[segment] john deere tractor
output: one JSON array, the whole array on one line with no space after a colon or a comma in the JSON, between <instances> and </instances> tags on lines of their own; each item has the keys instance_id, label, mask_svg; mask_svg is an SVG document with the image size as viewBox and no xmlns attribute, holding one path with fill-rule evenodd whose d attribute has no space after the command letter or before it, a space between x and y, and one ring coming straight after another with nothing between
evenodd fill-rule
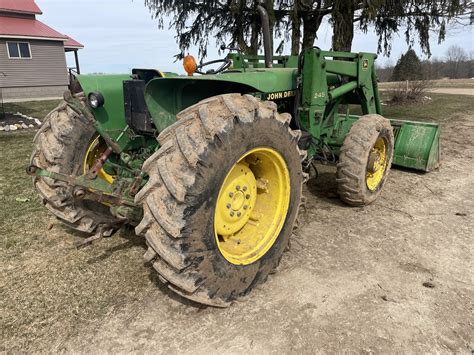
<instances>
[{"instance_id":1,"label":"john deere tractor","mask_svg":"<svg viewBox=\"0 0 474 355\"><path fill-rule=\"evenodd\" d=\"M148 249L143 259L158 273L158 278L174 292L199 303L224 307L262 283L277 266L293 232L302 198L302 187L316 162L338 165L336 177L340 198L349 205L362 206L372 203L380 195L392 165L425 171L436 168L439 160L439 129L435 124L390 120L383 117L374 66L376 54L323 51L316 47L303 50L299 56L273 56L270 49L270 33L265 8L257 6L262 18L265 56L249 56L231 48L225 59L199 64L190 56L183 59L187 76L147 69L134 69L130 75L78 76L58 107L48 115L34 140L35 146L28 171L45 206L63 222L75 229L91 235L84 243L112 234L125 223L134 226L137 235L145 237ZM355 105L360 106L364 116L351 116L349 109Z\"/></svg>"}]
</instances>

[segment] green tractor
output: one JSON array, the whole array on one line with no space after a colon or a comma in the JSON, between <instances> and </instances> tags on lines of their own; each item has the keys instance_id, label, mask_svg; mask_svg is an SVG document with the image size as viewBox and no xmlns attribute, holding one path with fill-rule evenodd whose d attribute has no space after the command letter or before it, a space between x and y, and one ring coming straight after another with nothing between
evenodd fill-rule
<instances>
[{"instance_id":1,"label":"green tractor","mask_svg":"<svg viewBox=\"0 0 474 355\"><path fill-rule=\"evenodd\" d=\"M374 62L377 55L366 53L327 52L315 47L306 49L298 56L273 56L270 49L268 18L264 8L259 6L264 34L265 56L249 56L232 49L224 59L198 65L191 56L184 58L186 76L145 69L134 69L131 75L77 76L60 105L48 115L34 140L35 146L28 171L46 207L63 222L73 228L91 235L84 244L113 233L125 224L134 226L137 235L145 236L148 249L144 257L146 263L153 266L160 280L176 293L199 303L224 307L265 281L278 264L293 232L302 199L302 187L316 161L337 165L337 182L340 198L349 205L362 206L372 203L380 195L392 165L427 171L437 167L439 160L439 130L436 124L389 120L382 116ZM349 114L349 105L359 105L364 113L361 117ZM209 64L221 64L218 69L204 69Z\"/></svg>"}]
</instances>

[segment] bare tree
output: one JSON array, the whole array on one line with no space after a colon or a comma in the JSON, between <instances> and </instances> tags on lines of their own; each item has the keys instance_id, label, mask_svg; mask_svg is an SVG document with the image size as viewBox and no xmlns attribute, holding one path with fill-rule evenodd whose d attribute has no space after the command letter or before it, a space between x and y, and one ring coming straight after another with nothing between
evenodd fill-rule
<instances>
[{"instance_id":1,"label":"bare tree","mask_svg":"<svg viewBox=\"0 0 474 355\"><path fill-rule=\"evenodd\" d=\"M461 64L465 62L468 57L464 49L457 45L453 45L448 48L446 54L446 61L448 65L448 74L450 78L459 78L460 72L460 68Z\"/></svg>"}]
</instances>

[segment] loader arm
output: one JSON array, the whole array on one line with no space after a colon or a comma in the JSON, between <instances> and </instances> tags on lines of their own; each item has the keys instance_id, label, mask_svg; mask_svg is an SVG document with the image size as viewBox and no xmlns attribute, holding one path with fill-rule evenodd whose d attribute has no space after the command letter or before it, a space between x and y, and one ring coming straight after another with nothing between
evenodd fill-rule
<instances>
[{"instance_id":1,"label":"loader arm","mask_svg":"<svg viewBox=\"0 0 474 355\"><path fill-rule=\"evenodd\" d=\"M349 114L349 105L359 105L364 115L373 114L382 115L381 104L374 63L376 58L376 54L366 53L327 52L314 47L302 52L299 63L297 83L299 83L295 115L303 130L307 131L312 137L311 153L315 155L317 150L331 148L335 156L339 156L339 151L351 127L360 117ZM394 160L394 165L425 171L430 171L438 166L439 158L439 128L437 124L410 121L390 120L393 128L395 137ZM327 78L332 75L339 76L341 84L333 85Z\"/></svg>"}]
</instances>

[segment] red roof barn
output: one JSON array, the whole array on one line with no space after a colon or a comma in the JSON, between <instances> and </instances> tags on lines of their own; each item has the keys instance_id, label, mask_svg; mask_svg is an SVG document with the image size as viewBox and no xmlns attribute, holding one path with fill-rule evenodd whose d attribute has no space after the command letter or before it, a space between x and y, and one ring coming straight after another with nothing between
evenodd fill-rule
<instances>
[{"instance_id":1,"label":"red roof barn","mask_svg":"<svg viewBox=\"0 0 474 355\"><path fill-rule=\"evenodd\" d=\"M3 100L18 100L36 98L58 97L62 95L69 82L68 68L66 62L65 52L74 52L76 63L75 71L79 72L78 50L84 48L82 44L70 37L55 30L36 19L36 15L41 15L42 11L33 0L0 0L0 87Z\"/></svg>"}]
</instances>

